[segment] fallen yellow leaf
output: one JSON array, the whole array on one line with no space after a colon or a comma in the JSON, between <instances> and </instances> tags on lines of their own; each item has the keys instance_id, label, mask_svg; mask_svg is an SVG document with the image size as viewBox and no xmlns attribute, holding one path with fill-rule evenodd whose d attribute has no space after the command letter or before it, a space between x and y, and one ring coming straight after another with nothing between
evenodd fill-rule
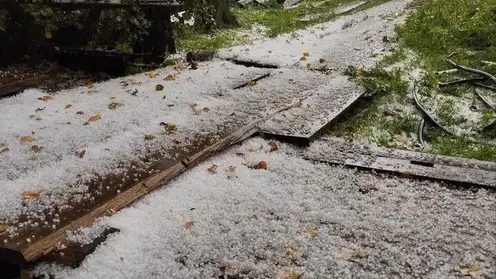
<instances>
[{"instance_id":1,"label":"fallen yellow leaf","mask_svg":"<svg viewBox=\"0 0 496 279\"><path fill-rule=\"evenodd\" d=\"M94 87L93 83L89 80L86 80L86 83L85 81L87 88L92 89L90 88L94 88Z\"/></svg>"},{"instance_id":2,"label":"fallen yellow leaf","mask_svg":"<svg viewBox=\"0 0 496 279\"><path fill-rule=\"evenodd\" d=\"M288 259L293 261L297 259L297 254L295 250L291 248L286 248L285 250L285 254Z\"/></svg>"},{"instance_id":3,"label":"fallen yellow leaf","mask_svg":"<svg viewBox=\"0 0 496 279\"><path fill-rule=\"evenodd\" d=\"M5 232L9 227L9 226L4 224L0 224L0 233Z\"/></svg>"},{"instance_id":4,"label":"fallen yellow leaf","mask_svg":"<svg viewBox=\"0 0 496 279\"><path fill-rule=\"evenodd\" d=\"M308 52L304 52L303 55L304 57L308 57L310 54Z\"/></svg>"},{"instance_id":5,"label":"fallen yellow leaf","mask_svg":"<svg viewBox=\"0 0 496 279\"><path fill-rule=\"evenodd\" d=\"M88 119L88 122L93 122L101 119L101 116L99 112L95 114Z\"/></svg>"},{"instance_id":6,"label":"fallen yellow leaf","mask_svg":"<svg viewBox=\"0 0 496 279\"><path fill-rule=\"evenodd\" d=\"M192 227L194 223L192 222L194 221L187 221L189 222L185 222L184 225L185 228L188 229Z\"/></svg>"},{"instance_id":7,"label":"fallen yellow leaf","mask_svg":"<svg viewBox=\"0 0 496 279\"><path fill-rule=\"evenodd\" d=\"M45 38L48 39L52 39L53 36L51 32L47 31L46 33L45 31Z\"/></svg>"},{"instance_id":8,"label":"fallen yellow leaf","mask_svg":"<svg viewBox=\"0 0 496 279\"><path fill-rule=\"evenodd\" d=\"M301 58L300 56L300 61L305 61L306 59L305 55L304 57L303 55Z\"/></svg>"},{"instance_id":9,"label":"fallen yellow leaf","mask_svg":"<svg viewBox=\"0 0 496 279\"><path fill-rule=\"evenodd\" d=\"M9 151L9 148L7 147L0 147L0 153L7 152Z\"/></svg>"},{"instance_id":10,"label":"fallen yellow leaf","mask_svg":"<svg viewBox=\"0 0 496 279\"><path fill-rule=\"evenodd\" d=\"M303 235L304 235L308 237L313 238L317 236L318 234L319 233L315 230L308 228L303 231Z\"/></svg>"},{"instance_id":11,"label":"fallen yellow leaf","mask_svg":"<svg viewBox=\"0 0 496 279\"><path fill-rule=\"evenodd\" d=\"M301 279L303 277L304 273L305 272L297 273L293 272L289 274L282 278L285 279Z\"/></svg>"},{"instance_id":12,"label":"fallen yellow leaf","mask_svg":"<svg viewBox=\"0 0 496 279\"><path fill-rule=\"evenodd\" d=\"M21 140L21 142L25 143L29 142L33 142L34 140L35 139L31 136L22 136L20 140Z\"/></svg>"},{"instance_id":13,"label":"fallen yellow leaf","mask_svg":"<svg viewBox=\"0 0 496 279\"><path fill-rule=\"evenodd\" d=\"M71 104L67 104L65 107L65 109L68 109L72 107L72 105Z\"/></svg>"},{"instance_id":14,"label":"fallen yellow leaf","mask_svg":"<svg viewBox=\"0 0 496 279\"><path fill-rule=\"evenodd\" d=\"M27 190L29 191L24 191L22 195L23 197L23 199L35 199L39 197L40 195L40 190Z\"/></svg>"},{"instance_id":15,"label":"fallen yellow leaf","mask_svg":"<svg viewBox=\"0 0 496 279\"><path fill-rule=\"evenodd\" d=\"M164 124L165 134L167 135L171 134L177 130L177 126L173 124L166 123Z\"/></svg>"},{"instance_id":16,"label":"fallen yellow leaf","mask_svg":"<svg viewBox=\"0 0 496 279\"><path fill-rule=\"evenodd\" d=\"M109 104L108 107L110 110L114 110L118 108L123 106L123 104L121 103L117 103L113 102Z\"/></svg>"},{"instance_id":17,"label":"fallen yellow leaf","mask_svg":"<svg viewBox=\"0 0 496 279\"><path fill-rule=\"evenodd\" d=\"M199 109L197 105L190 105L190 108L193 113L193 114L198 115L200 115L202 111L203 110Z\"/></svg>"},{"instance_id":18,"label":"fallen yellow leaf","mask_svg":"<svg viewBox=\"0 0 496 279\"><path fill-rule=\"evenodd\" d=\"M166 76L164 80L167 81L174 81L176 79L175 76L171 75L167 75L169 76Z\"/></svg>"},{"instance_id":19,"label":"fallen yellow leaf","mask_svg":"<svg viewBox=\"0 0 496 279\"><path fill-rule=\"evenodd\" d=\"M41 98L43 98L43 102L44 100L45 102L49 100L53 100L53 97L48 95L46 95Z\"/></svg>"},{"instance_id":20,"label":"fallen yellow leaf","mask_svg":"<svg viewBox=\"0 0 496 279\"><path fill-rule=\"evenodd\" d=\"M147 140L153 140L154 138L154 136L150 134L146 135L144 135L144 139Z\"/></svg>"},{"instance_id":21,"label":"fallen yellow leaf","mask_svg":"<svg viewBox=\"0 0 496 279\"><path fill-rule=\"evenodd\" d=\"M150 73L149 76L151 78L155 78L160 74L156 73Z\"/></svg>"},{"instance_id":22,"label":"fallen yellow leaf","mask_svg":"<svg viewBox=\"0 0 496 279\"><path fill-rule=\"evenodd\" d=\"M460 272L463 276L467 276L468 275L474 278L478 278L482 276L483 274L482 266L478 263L476 263L460 268Z\"/></svg>"},{"instance_id":23,"label":"fallen yellow leaf","mask_svg":"<svg viewBox=\"0 0 496 279\"><path fill-rule=\"evenodd\" d=\"M256 85L258 83L255 81L249 81L247 84L247 86L251 87Z\"/></svg>"},{"instance_id":24,"label":"fallen yellow leaf","mask_svg":"<svg viewBox=\"0 0 496 279\"><path fill-rule=\"evenodd\" d=\"M311 65L310 63L307 63L306 66L307 69L310 69Z\"/></svg>"}]
</instances>

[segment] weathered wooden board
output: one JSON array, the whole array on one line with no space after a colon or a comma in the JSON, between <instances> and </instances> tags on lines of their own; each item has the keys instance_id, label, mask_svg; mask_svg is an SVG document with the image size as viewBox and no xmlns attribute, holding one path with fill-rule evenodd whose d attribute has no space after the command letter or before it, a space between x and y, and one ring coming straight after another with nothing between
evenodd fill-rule
<instances>
[{"instance_id":1,"label":"weathered wooden board","mask_svg":"<svg viewBox=\"0 0 496 279\"><path fill-rule=\"evenodd\" d=\"M327 138L314 143L308 150L303 150L303 156L307 159L348 166L353 167L396 173L414 177L431 179L478 186L496 189L496 163L460 158L415 152L383 148L359 144L355 142L348 142L341 139Z\"/></svg>"},{"instance_id":2,"label":"weathered wooden board","mask_svg":"<svg viewBox=\"0 0 496 279\"><path fill-rule=\"evenodd\" d=\"M35 87L41 84L46 78L45 76L39 75L41 76L31 77L23 80L19 80L3 85L0 86L0 96L2 96L12 94L23 90L27 88L34 87Z\"/></svg>"},{"instance_id":3,"label":"weathered wooden board","mask_svg":"<svg viewBox=\"0 0 496 279\"><path fill-rule=\"evenodd\" d=\"M274 138L283 141L301 145L307 145L319 135L324 130L335 122L342 114L353 106L364 93L363 89L343 75L330 76L330 82L315 89L309 90L307 95L287 109L282 110L267 121L261 127L261 133L263 137Z\"/></svg>"},{"instance_id":4,"label":"weathered wooden board","mask_svg":"<svg viewBox=\"0 0 496 279\"><path fill-rule=\"evenodd\" d=\"M183 160L169 168L165 169L143 181L139 182L129 189L119 194L83 216L32 244L21 251L25 258L28 262L36 260L45 255L56 250L57 245L64 242L67 237L67 232L76 230L82 227L88 227L97 219L104 216L111 215L134 202L152 191L171 181L189 168L193 167L213 155L242 140L254 134L258 131L258 127L259 121L248 124L232 134L222 139L191 157Z\"/></svg>"}]
</instances>

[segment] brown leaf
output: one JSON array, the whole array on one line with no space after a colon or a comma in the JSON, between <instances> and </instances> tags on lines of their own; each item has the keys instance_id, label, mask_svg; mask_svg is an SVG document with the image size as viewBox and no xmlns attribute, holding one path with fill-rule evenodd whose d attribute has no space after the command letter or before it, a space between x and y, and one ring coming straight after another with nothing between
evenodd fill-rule
<instances>
[{"instance_id":1,"label":"brown leaf","mask_svg":"<svg viewBox=\"0 0 496 279\"><path fill-rule=\"evenodd\" d=\"M285 279L301 279L303 277L304 273L304 272L299 273L293 272L289 274L282 278Z\"/></svg>"},{"instance_id":2,"label":"brown leaf","mask_svg":"<svg viewBox=\"0 0 496 279\"><path fill-rule=\"evenodd\" d=\"M160 84L157 84L155 88L156 91L163 91L164 90L164 86Z\"/></svg>"},{"instance_id":3,"label":"brown leaf","mask_svg":"<svg viewBox=\"0 0 496 279\"><path fill-rule=\"evenodd\" d=\"M319 61L319 63L324 64L322 63L326 63L326 60L322 58L320 58Z\"/></svg>"},{"instance_id":4,"label":"brown leaf","mask_svg":"<svg viewBox=\"0 0 496 279\"><path fill-rule=\"evenodd\" d=\"M75 113L78 115L84 115L84 112L83 111L79 111Z\"/></svg>"},{"instance_id":5,"label":"brown leaf","mask_svg":"<svg viewBox=\"0 0 496 279\"><path fill-rule=\"evenodd\" d=\"M177 126L173 124L165 123L164 124L165 134L167 135L171 134L177 130Z\"/></svg>"},{"instance_id":6,"label":"brown leaf","mask_svg":"<svg viewBox=\"0 0 496 279\"><path fill-rule=\"evenodd\" d=\"M94 122L101 119L101 116L99 112L98 112L92 116L88 119L88 122Z\"/></svg>"},{"instance_id":7,"label":"brown leaf","mask_svg":"<svg viewBox=\"0 0 496 279\"><path fill-rule=\"evenodd\" d=\"M207 169L210 173L215 174L217 173L217 170L218 166L217 165L213 165Z\"/></svg>"},{"instance_id":8,"label":"brown leaf","mask_svg":"<svg viewBox=\"0 0 496 279\"><path fill-rule=\"evenodd\" d=\"M51 100L53 100L53 97L49 95L46 95L42 97L43 101L46 101L44 102Z\"/></svg>"},{"instance_id":9,"label":"brown leaf","mask_svg":"<svg viewBox=\"0 0 496 279\"><path fill-rule=\"evenodd\" d=\"M65 109L68 109L72 107L72 104L67 104L65 107Z\"/></svg>"},{"instance_id":10,"label":"brown leaf","mask_svg":"<svg viewBox=\"0 0 496 279\"><path fill-rule=\"evenodd\" d=\"M31 150L37 153L41 151L42 149L43 148L37 145L33 145L31 148Z\"/></svg>"},{"instance_id":11,"label":"brown leaf","mask_svg":"<svg viewBox=\"0 0 496 279\"><path fill-rule=\"evenodd\" d=\"M270 152L272 152L278 150L278 147L276 142L275 141L271 141L267 144L270 146Z\"/></svg>"},{"instance_id":12,"label":"brown leaf","mask_svg":"<svg viewBox=\"0 0 496 279\"><path fill-rule=\"evenodd\" d=\"M153 140L154 138L154 136L150 134L146 134L148 135L144 135L144 139L148 141L149 140Z\"/></svg>"},{"instance_id":13,"label":"brown leaf","mask_svg":"<svg viewBox=\"0 0 496 279\"><path fill-rule=\"evenodd\" d=\"M285 251L286 258L288 258L288 259L293 261L297 259L297 254L295 250L291 248L286 248Z\"/></svg>"},{"instance_id":14,"label":"brown leaf","mask_svg":"<svg viewBox=\"0 0 496 279\"><path fill-rule=\"evenodd\" d=\"M94 87L93 83L89 80L86 80L85 84L89 89L94 88Z\"/></svg>"},{"instance_id":15,"label":"brown leaf","mask_svg":"<svg viewBox=\"0 0 496 279\"><path fill-rule=\"evenodd\" d=\"M267 169L268 167L268 165L266 161L261 161L256 165L255 164L254 169Z\"/></svg>"},{"instance_id":16,"label":"brown leaf","mask_svg":"<svg viewBox=\"0 0 496 279\"><path fill-rule=\"evenodd\" d=\"M7 230L9 227L8 225L4 224L0 224L0 233L7 231Z\"/></svg>"},{"instance_id":17,"label":"brown leaf","mask_svg":"<svg viewBox=\"0 0 496 279\"><path fill-rule=\"evenodd\" d=\"M359 263L360 261L363 257L360 253L356 251L352 251L352 252L347 253L345 257L346 259L347 260L351 262Z\"/></svg>"},{"instance_id":18,"label":"brown leaf","mask_svg":"<svg viewBox=\"0 0 496 279\"><path fill-rule=\"evenodd\" d=\"M81 150L83 151L77 152L77 156L80 158L83 158L86 152L86 150Z\"/></svg>"},{"instance_id":19,"label":"brown leaf","mask_svg":"<svg viewBox=\"0 0 496 279\"><path fill-rule=\"evenodd\" d=\"M35 139L31 136L23 136L20 138L21 142L25 143L29 142L33 142L34 140Z\"/></svg>"},{"instance_id":20,"label":"brown leaf","mask_svg":"<svg viewBox=\"0 0 496 279\"><path fill-rule=\"evenodd\" d=\"M196 104L192 105L190 105L190 108L193 113L193 114L198 115L200 115L202 111L201 108L200 110Z\"/></svg>"},{"instance_id":21,"label":"brown leaf","mask_svg":"<svg viewBox=\"0 0 496 279\"><path fill-rule=\"evenodd\" d=\"M474 278L478 278L482 276L483 274L482 266L478 263L476 263L460 268L460 272L463 276L467 276L468 275Z\"/></svg>"},{"instance_id":22,"label":"brown leaf","mask_svg":"<svg viewBox=\"0 0 496 279\"><path fill-rule=\"evenodd\" d=\"M304 52L303 55L304 57L308 57L310 54L308 52Z\"/></svg>"},{"instance_id":23,"label":"brown leaf","mask_svg":"<svg viewBox=\"0 0 496 279\"><path fill-rule=\"evenodd\" d=\"M0 147L0 153L7 152L9 151L9 148L7 147Z\"/></svg>"},{"instance_id":24,"label":"brown leaf","mask_svg":"<svg viewBox=\"0 0 496 279\"><path fill-rule=\"evenodd\" d=\"M247 86L251 87L256 85L258 83L255 81L249 81L247 84Z\"/></svg>"},{"instance_id":25,"label":"brown leaf","mask_svg":"<svg viewBox=\"0 0 496 279\"><path fill-rule=\"evenodd\" d=\"M160 74L156 73L150 73L149 76L151 78L155 78Z\"/></svg>"},{"instance_id":26,"label":"brown leaf","mask_svg":"<svg viewBox=\"0 0 496 279\"><path fill-rule=\"evenodd\" d=\"M307 58L305 56L301 56L303 57L300 57L300 61L305 61Z\"/></svg>"},{"instance_id":27,"label":"brown leaf","mask_svg":"<svg viewBox=\"0 0 496 279\"><path fill-rule=\"evenodd\" d=\"M109 104L108 107L110 110L114 110L118 108L123 106L123 104L121 103L117 103L113 102Z\"/></svg>"},{"instance_id":28,"label":"brown leaf","mask_svg":"<svg viewBox=\"0 0 496 279\"><path fill-rule=\"evenodd\" d=\"M317 231L313 229L308 228L303 231L303 235L307 236L308 237L313 238L317 236L318 234L318 232Z\"/></svg>"},{"instance_id":29,"label":"brown leaf","mask_svg":"<svg viewBox=\"0 0 496 279\"><path fill-rule=\"evenodd\" d=\"M192 222L194 221L188 221L184 223L184 228L188 229L192 227L194 223Z\"/></svg>"},{"instance_id":30,"label":"brown leaf","mask_svg":"<svg viewBox=\"0 0 496 279\"><path fill-rule=\"evenodd\" d=\"M169 75L165 77L164 80L167 81L174 81L176 79L175 76L171 75Z\"/></svg>"},{"instance_id":31,"label":"brown leaf","mask_svg":"<svg viewBox=\"0 0 496 279\"><path fill-rule=\"evenodd\" d=\"M89 122L84 122L82 125L84 126L89 125Z\"/></svg>"},{"instance_id":32,"label":"brown leaf","mask_svg":"<svg viewBox=\"0 0 496 279\"><path fill-rule=\"evenodd\" d=\"M23 199L34 199L39 198L40 194L40 190L27 190L29 191L24 191L22 195L23 197Z\"/></svg>"}]
</instances>

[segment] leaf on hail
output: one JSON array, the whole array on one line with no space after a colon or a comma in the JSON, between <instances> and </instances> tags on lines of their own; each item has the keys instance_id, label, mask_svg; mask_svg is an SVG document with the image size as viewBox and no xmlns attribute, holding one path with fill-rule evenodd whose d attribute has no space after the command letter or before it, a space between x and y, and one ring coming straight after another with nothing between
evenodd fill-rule
<instances>
[{"instance_id":1,"label":"leaf on hail","mask_svg":"<svg viewBox=\"0 0 496 279\"><path fill-rule=\"evenodd\" d=\"M82 111L77 111L76 114L79 115L84 115L84 112Z\"/></svg>"},{"instance_id":2,"label":"leaf on hail","mask_svg":"<svg viewBox=\"0 0 496 279\"><path fill-rule=\"evenodd\" d=\"M210 173L215 174L217 173L217 170L218 166L217 165L213 165L207 169Z\"/></svg>"},{"instance_id":3,"label":"leaf on hail","mask_svg":"<svg viewBox=\"0 0 496 279\"><path fill-rule=\"evenodd\" d=\"M306 66L307 69L310 69L311 65L310 63L307 63Z\"/></svg>"},{"instance_id":4,"label":"leaf on hail","mask_svg":"<svg viewBox=\"0 0 496 279\"><path fill-rule=\"evenodd\" d=\"M94 88L94 87L93 83L89 80L86 80L85 84L87 88L92 89L90 88Z\"/></svg>"},{"instance_id":5,"label":"leaf on hail","mask_svg":"<svg viewBox=\"0 0 496 279\"><path fill-rule=\"evenodd\" d=\"M123 104L121 103L117 103L113 102L109 104L108 107L110 110L114 110L118 108L123 106Z\"/></svg>"},{"instance_id":6,"label":"leaf on hail","mask_svg":"<svg viewBox=\"0 0 496 279\"><path fill-rule=\"evenodd\" d=\"M308 57L310 55L309 52L304 52L303 55L304 57Z\"/></svg>"},{"instance_id":7,"label":"leaf on hail","mask_svg":"<svg viewBox=\"0 0 496 279\"><path fill-rule=\"evenodd\" d=\"M0 224L0 233L4 232L8 230L9 226L5 224Z\"/></svg>"},{"instance_id":8,"label":"leaf on hail","mask_svg":"<svg viewBox=\"0 0 496 279\"><path fill-rule=\"evenodd\" d=\"M101 119L101 116L99 112L95 114L88 119L88 122L94 122Z\"/></svg>"},{"instance_id":9,"label":"leaf on hail","mask_svg":"<svg viewBox=\"0 0 496 279\"><path fill-rule=\"evenodd\" d=\"M188 229L192 227L194 223L192 222L194 221L188 221L184 223L184 228Z\"/></svg>"},{"instance_id":10,"label":"leaf on hail","mask_svg":"<svg viewBox=\"0 0 496 279\"><path fill-rule=\"evenodd\" d=\"M45 31L45 38L50 40L50 38L51 40L53 36L51 32L47 31L46 33Z\"/></svg>"},{"instance_id":11,"label":"leaf on hail","mask_svg":"<svg viewBox=\"0 0 496 279\"><path fill-rule=\"evenodd\" d=\"M169 135L173 133L177 130L177 126L173 124L165 123L163 124L165 132L163 132L167 135Z\"/></svg>"},{"instance_id":12,"label":"leaf on hail","mask_svg":"<svg viewBox=\"0 0 496 279\"><path fill-rule=\"evenodd\" d=\"M317 231L313 229L308 228L306 229L302 232L303 235L307 237L312 238L316 237L318 234L318 232Z\"/></svg>"},{"instance_id":13,"label":"leaf on hail","mask_svg":"<svg viewBox=\"0 0 496 279\"><path fill-rule=\"evenodd\" d=\"M72 107L72 104L67 104L65 107L65 109L68 109Z\"/></svg>"},{"instance_id":14,"label":"leaf on hail","mask_svg":"<svg viewBox=\"0 0 496 279\"><path fill-rule=\"evenodd\" d=\"M252 87L256 85L258 83L255 81L249 81L247 84L247 86Z\"/></svg>"},{"instance_id":15,"label":"leaf on hail","mask_svg":"<svg viewBox=\"0 0 496 279\"><path fill-rule=\"evenodd\" d=\"M167 81L174 81L176 79L175 76L171 75L169 75L165 77L164 80Z\"/></svg>"},{"instance_id":16,"label":"leaf on hail","mask_svg":"<svg viewBox=\"0 0 496 279\"><path fill-rule=\"evenodd\" d=\"M0 153L8 152L9 150L9 148L5 146L0 146Z\"/></svg>"},{"instance_id":17,"label":"leaf on hail","mask_svg":"<svg viewBox=\"0 0 496 279\"><path fill-rule=\"evenodd\" d=\"M266 161L260 161L256 166L255 164L254 169L265 169L265 171L268 167L268 165Z\"/></svg>"},{"instance_id":18,"label":"leaf on hail","mask_svg":"<svg viewBox=\"0 0 496 279\"><path fill-rule=\"evenodd\" d=\"M270 152L272 152L278 150L278 147L276 142L275 141L271 141L267 144L270 146Z\"/></svg>"},{"instance_id":19,"label":"leaf on hail","mask_svg":"<svg viewBox=\"0 0 496 279\"><path fill-rule=\"evenodd\" d=\"M86 150L83 150L79 152L76 152L78 157L81 158L83 158L86 152Z\"/></svg>"},{"instance_id":20,"label":"leaf on hail","mask_svg":"<svg viewBox=\"0 0 496 279\"><path fill-rule=\"evenodd\" d=\"M146 141L150 140L153 140L154 138L154 136L150 134L146 134L148 135L144 135L144 140L148 140Z\"/></svg>"},{"instance_id":21,"label":"leaf on hail","mask_svg":"<svg viewBox=\"0 0 496 279\"><path fill-rule=\"evenodd\" d=\"M193 114L198 115L200 115L202 111L196 104L192 104L194 105L190 105L190 108Z\"/></svg>"},{"instance_id":22,"label":"leaf on hail","mask_svg":"<svg viewBox=\"0 0 496 279\"><path fill-rule=\"evenodd\" d=\"M40 194L40 190L27 190L29 191L24 191L22 194L23 199L35 199L39 198Z\"/></svg>"},{"instance_id":23,"label":"leaf on hail","mask_svg":"<svg viewBox=\"0 0 496 279\"><path fill-rule=\"evenodd\" d=\"M53 97L49 95L46 95L42 97L43 101L48 102L46 101L53 100Z\"/></svg>"},{"instance_id":24,"label":"leaf on hail","mask_svg":"<svg viewBox=\"0 0 496 279\"><path fill-rule=\"evenodd\" d=\"M156 73L150 73L149 76L151 78L155 78L160 74Z\"/></svg>"},{"instance_id":25,"label":"leaf on hail","mask_svg":"<svg viewBox=\"0 0 496 279\"><path fill-rule=\"evenodd\" d=\"M290 248L286 248L285 251L286 258L287 258L292 261L296 260L297 258L297 253L294 249Z\"/></svg>"},{"instance_id":26,"label":"leaf on hail","mask_svg":"<svg viewBox=\"0 0 496 279\"><path fill-rule=\"evenodd\" d=\"M25 143L29 142L33 142L34 140L35 139L31 136L23 136L20 138L21 142Z\"/></svg>"},{"instance_id":27,"label":"leaf on hail","mask_svg":"<svg viewBox=\"0 0 496 279\"><path fill-rule=\"evenodd\" d=\"M348 251L345 255L345 259L348 261L352 262L359 263L363 257L358 251Z\"/></svg>"},{"instance_id":28,"label":"leaf on hail","mask_svg":"<svg viewBox=\"0 0 496 279\"><path fill-rule=\"evenodd\" d=\"M226 170L227 174L227 178L230 179L231 179L236 176L235 169L236 171L236 166L229 166Z\"/></svg>"},{"instance_id":29,"label":"leaf on hail","mask_svg":"<svg viewBox=\"0 0 496 279\"><path fill-rule=\"evenodd\" d=\"M291 273L290 273L284 277L282 278L285 279L302 279L304 274L304 272L299 273L293 272Z\"/></svg>"},{"instance_id":30,"label":"leaf on hail","mask_svg":"<svg viewBox=\"0 0 496 279\"><path fill-rule=\"evenodd\" d=\"M479 263L476 263L461 267L460 270L461 275L466 276L470 276L474 278L479 278L483 275L483 271L482 267Z\"/></svg>"},{"instance_id":31,"label":"leaf on hail","mask_svg":"<svg viewBox=\"0 0 496 279\"><path fill-rule=\"evenodd\" d=\"M302 58L301 56L299 60L301 61L305 61L307 58L304 56L302 56Z\"/></svg>"},{"instance_id":32,"label":"leaf on hail","mask_svg":"<svg viewBox=\"0 0 496 279\"><path fill-rule=\"evenodd\" d=\"M37 145L33 145L31 148L32 151L36 152L36 153L41 151L43 147L41 147Z\"/></svg>"}]
</instances>

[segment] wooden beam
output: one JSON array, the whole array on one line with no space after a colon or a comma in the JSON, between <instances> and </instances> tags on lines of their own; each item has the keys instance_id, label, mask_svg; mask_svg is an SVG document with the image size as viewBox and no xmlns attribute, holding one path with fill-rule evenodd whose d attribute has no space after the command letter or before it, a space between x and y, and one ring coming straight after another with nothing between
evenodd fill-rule
<instances>
[{"instance_id":1,"label":"wooden beam","mask_svg":"<svg viewBox=\"0 0 496 279\"><path fill-rule=\"evenodd\" d=\"M41 75L39 76L38 76L22 80L20 80L4 85L0 86L0 96L8 95L13 93L18 92L30 87L35 87L41 84L46 78L46 76Z\"/></svg>"},{"instance_id":2,"label":"wooden beam","mask_svg":"<svg viewBox=\"0 0 496 279\"><path fill-rule=\"evenodd\" d=\"M184 172L189 168L192 168L201 162L234 144L243 140L249 137L257 132L259 122L257 121L245 126L193 156L170 167L136 184L132 187L76 220L34 243L21 251L25 258L29 262L34 261L47 254L56 250L57 245L66 241L68 231L73 231L83 227L91 226L95 220L101 217L111 215L134 202L152 191L159 188Z\"/></svg>"}]
</instances>

